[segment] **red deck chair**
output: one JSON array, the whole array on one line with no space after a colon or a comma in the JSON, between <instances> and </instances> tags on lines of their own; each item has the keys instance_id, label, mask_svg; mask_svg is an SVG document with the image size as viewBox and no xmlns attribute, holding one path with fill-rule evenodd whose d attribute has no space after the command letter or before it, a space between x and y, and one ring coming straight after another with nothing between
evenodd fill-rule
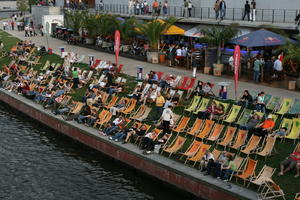
<instances>
[{"instance_id":1,"label":"red deck chair","mask_svg":"<svg viewBox=\"0 0 300 200\"><path fill-rule=\"evenodd\" d=\"M185 88L186 85L189 78L190 77L184 77L184 78L181 84L178 88L178 89L182 89Z\"/></svg>"},{"instance_id":2,"label":"red deck chair","mask_svg":"<svg viewBox=\"0 0 300 200\"><path fill-rule=\"evenodd\" d=\"M156 72L157 75L159 80L161 80L162 76L163 76L164 72Z\"/></svg>"},{"instance_id":3,"label":"red deck chair","mask_svg":"<svg viewBox=\"0 0 300 200\"><path fill-rule=\"evenodd\" d=\"M124 65L122 64L120 64L117 70L117 73L120 73Z\"/></svg>"},{"instance_id":4,"label":"red deck chair","mask_svg":"<svg viewBox=\"0 0 300 200\"><path fill-rule=\"evenodd\" d=\"M194 85L196 80L196 78L191 78L189 85L186 85L188 86L181 89L183 90L187 90L191 89Z\"/></svg>"},{"instance_id":5,"label":"red deck chair","mask_svg":"<svg viewBox=\"0 0 300 200\"><path fill-rule=\"evenodd\" d=\"M101 61L102 60L96 59L94 63L91 67L91 69L95 69L99 64Z\"/></svg>"}]
</instances>

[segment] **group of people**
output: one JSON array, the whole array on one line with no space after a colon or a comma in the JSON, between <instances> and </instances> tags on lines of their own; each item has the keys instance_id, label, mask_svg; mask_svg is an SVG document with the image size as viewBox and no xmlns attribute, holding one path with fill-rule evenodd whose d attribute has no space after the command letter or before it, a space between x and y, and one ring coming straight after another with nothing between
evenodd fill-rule
<instances>
[{"instance_id":1,"label":"group of people","mask_svg":"<svg viewBox=\"0 0 300 200\"><path fill-rule=\"evenodd\" d=\"M246 15L249 22L251 20L252 22L256 20L256 4L255 0L252 0L250 4L249 5L249 1L247 0L244 6L244 14L242 19L245 20Z\"/></svg>"}]
</instances>

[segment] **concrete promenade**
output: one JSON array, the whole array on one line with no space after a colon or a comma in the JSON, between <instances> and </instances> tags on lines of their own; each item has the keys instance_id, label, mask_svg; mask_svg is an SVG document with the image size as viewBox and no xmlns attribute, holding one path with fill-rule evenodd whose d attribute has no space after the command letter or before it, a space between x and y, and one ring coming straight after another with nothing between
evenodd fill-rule
<instances>
[{"instance_id":1,"label":"concrete promenade","mask_svg":"<svg viewBox=\"0 0 300 200\"><path fill-rule=\"evenodd\" d=\"M169 67L158 64L153 64L141 61L134 60L129 58L121 57L119 59L119 63L124 64L123 72L127 74L132 76L136 76L136 72L137 66L143 66L145 74L151 70L164 72L165 74L169 74L185 76L191 76L193 71L189 70ZM49 47L53 49L54 53L60 54L60 50L59 47L63 46L65 47L65 51L70 52L72 51L81 55L94 55L98 58L104 60L108 60L115 61L115 56L111 54L72 45L68 45L67 42L50 37L48 38ZM286 89L277 88L266 86L261 84L257 84L249 82L244 82L240 81L239 83L238 92L239 96L243 90L247 89L251 91L263 91L270 94L281 97L296 98L300 98L300 93L295 91L290 91ZM234 83L233 79L229 79L222 77L217 77L200 73L197 73L197 78L205 82L211 82L216 84L222 81L227 81L231 83L228 89L228 97L234 100ZM42 45L47 46L47 41L45 36L43 37L38 36L36 37L24 37L24 32L13 31L9 30L7 32L18 38L22 40L32 40L37 46ZM218 94L219 87L217 85L214 89L214 93ZM87 63L88 59L85 59L85 63ZM284 87L287 88L287 86Z\"/></svg>"},{"instance_id":2,"label":"concrete promenade","mask_svg":"<svg viewBox=\"0 0 300 200\"><path fill-rule=\"evenodd\" d=\"M196 169L154 153L148 156L144 155L140 149L135 145L129 143L125 145L108 140L107 137L99 135L96 129L79 124L74 121L66 121L60 116L53 115L49 110L45 110L42 106L24 97L0 88L0 102L4 102L13 108L44 124L49 127L70 137L99 151L125 163L148 174L193 194L199 197L211 200L217 200L222 199L231 200L246 199L253 200L257 199L257 193L254 192L246 188L230 183L226 183L210 176L205 176Z\"/></svg>"}]
</instances>

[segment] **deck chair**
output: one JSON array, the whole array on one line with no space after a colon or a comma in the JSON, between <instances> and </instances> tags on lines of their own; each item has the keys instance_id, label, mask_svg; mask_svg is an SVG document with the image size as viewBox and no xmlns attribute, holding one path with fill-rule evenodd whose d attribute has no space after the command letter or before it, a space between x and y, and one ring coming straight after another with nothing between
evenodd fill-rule
<instances>
[{"instance_id":1,"label":"deck chair","mask_svg":"<svg viewBox=\"0 0 300 200\"><path fill-rule=\"evenodd\" d=\"M145 135L142 136L138 135L136 135L135 139L134 144L138 144L136 143L141 142L141 138ZM150 131L151 125L146 124L142 124L147 127L146 128L145 134L148 133L149 129Z\"/></svg>"},{"instance_id":2,"label":"deck chair","mask_svg":"<svg viewBox=\"0 0 300 200\"><path fill-rule=\"evenodd\" d=\"M164 72L156 72L157 76L158 76L158 80L161 80L162 76L163 76Z\"/></svg>"},{"instance_id":3,"label":"deck chair","mask_svg":"<svg viewBox=\"0 0 300 200\"><path fill-rule=\"evenodd\" d=\"M172 132L180 133L181 132L185 129L188 124L188 123L190 119L191 118L183 116L179 122L172 130Z\"/></svg>"},{"instance_id":4,"label":"deck chair","mask_svg":"<svg viewBox=\"0 0 300 200\"><path fill-rule=\"evenodd\" d=\"M186 85L189 79L189 77L184 77L180 85L180 86L177 87L177 89L183 89Z\"/></svg>"},{"instance_id":5,"label":"deck chair","mask_svg":"<svg viewBox=\"0 0 300 200\"><path fill-rule=\"evenodd\" d=\"M136 106L137 100L132 98L131 100L130 98L130 101L128 105L125 109L125 110L120 111L120 113L124 114L125 116L133 113L134 110Z\"/></svg>"},{"instance_id":6,"label":"deck chair","mask_svg":"<svg viewBox=\"0 0 300 200\"><path fill-rule=\"evenodd\" d=\"M265 157L265 161L268 156L271 156L274 151L274 149L276 141L276 137L268 136L264 141L262 146L258 148L257 148L256 152L256 156L258 155L264 157Z\"/></svg>"},{"instance_id":7,"label":"deck chair","mask_svg":"<svg viewBox=\"0 0 300 200\"><path fill-rule=\"evenodd\" d=\"M121 82L122 78L123 77L118 77L115 79L115 83L119 84Z\"/></svg>"},{"instance_id":8,"label":"deck chair","mask_svg":"<svg viewBox=\"0 0 300 200\"><path fill-rule=\"evenodd\" d=\"M220 124L215 124L215 125L212 132L211 133L207 138L208 141L215 142L220 136L224 128L224 125Z\"/></svg>"},{"instance_id":9,"label":"deck chair","mask_svg":"<svg viewBox=\"0 0 300 200\"><path fill-rule=\"evenodd\" d=\"M150 107L146 107L146 109L142 116L141 115L138 119L137 117L136 120L141 122L145 120L149 115L151 111L151 108Z\"/></svg>"},{"instance_id":10,"label":"deck chair","mask_svg":"<svg viewBox=\"0 0 300 200\"><path fill-rule=\"evenodd\" d=\"M293 200L300 200L300 193L298 193L295 195L295 199Z\"/></svg>"},{"instance_id":11,"label":"deck chair","mask_svg":"<svg viewBox=\"0 0 300 200\"><path fill-rule=\"evenodd\" d=\"M89 68L94 69L101 63L99 62L102 60L96 59L92 66Z\"/></svg>"},{"instance_id":12,"label":"deck chair","mask_svg":"<svg viewBox=\"0 0 300 200\"><path fill-rule=\"evenodd\" d=\"M154 137L152 138L154 142L155 141L156 141L161 133L162 133L162 130L157 128L155 128L155 129L151 131L154 133Z\"/></svg>"},{"instance_id":13,"label":"deck chair","mask_svg":"<svg viewBox=\"0 0 300 200\"><path fill-rule=\"evenodd\" d=\"M211 99L206 98L202 98L199 104L198 105L198 106L195 112L192 113L197 114L200 112L202 112L206 110L209 104L210 100Z\"/></svg>"},{"instance_id":14,"label":"deck chair","mask_svg":"<svg viewBox=\"0 0 300 200\"><path fill-rule=\"evenodd\" d=\"M181 149L181 148L184 144L186 140L187 139L181 136L177 136L169 146L164 148L163 151L169 153L169 154L168 158L169 157L174 153L175 153Z\"/></svg>"},{"instance_id":15,"label":"deck chair","mask_svg":"<svg viewBox=\"0 0 300 200\"><path fill-rule=\"evenodd\" d=\"M187 134L190 135L195 136L196 133L198 133L202 126L203 120L198 118L197 118L193 124L193 125L192 127L187 129L186 132L186 136Z\"/></svg>"},{"instance_id":16,"label":"deck chair","mask_svg":"<svg viewBox=\"0 0 300 200\"><path fill-rule=\"evenodd\" d=\"M270 179L268 180L267 180L263 183L261 189L262 187L260 194L258 194L258 199L261 200L272 200L282 198L284 200L286 200L285 195L283 191L280 187L280 186L275 183L275 182Z\"/></svg>"},{"instance_id":17,"label":"deck chair","mask_svg":"<svg viewBox=\"0 0 300 200\"><path fill-rule=\"evenodd\" d=\"M179 154L181 154L180 160L181 159L183 158L181 157L186 157L185 161L186 159L187 161L187 158L194 156L196 154L203 143L199 141L195 140L190 144L190 145L185 152Z\"/></svg>"},{"instance_id":18,"label":"deck chair","mask_svg":"<svg viewBox=\"0 0 300 200\"><path fill-rule=\"evenodd\" d=\"M233 160L234 163L236 167L236 172L240 171L242 166L243 166L243 164L245 160L245 158L241 157L237 155L236 155ZM232 173L229 178L230 182L231 181L234 175L234 173Z\"/></svg>"},{"instance_id":19,"label":"deck chair","mask_svg":"<svg viewBox=\"0 0 300 200\"><path fill-rule=\"evenodd\" d=\"M104 109L98 114L98 118L94 124L94 128L95 127L101 124L101 120L102 120L108 115L109 111Z\"/></svg>"},{"instance_id":20,"label":"deck chair","mask_svg":"<svg viewBox=\"0 0 300 200\"><path fill-rule=\"evenodd\" d=\"M88 83L90 81L94 72L93 71L89 71L89 72L86 79L84 80Z\"/></svg>"},{"instance_id":21,"label":"deck chair","mask_svg":"<svg viewBox=\"0 0 300 200\"><path fill-rule=\"evenodd\" d=\"M194 86L196 79L197 78L191 78L190 81L190 83L184 87L180 89L185 90L186 90L186 91L194 87Z\"/></svg>"},{"instance_id":22,"label":"deck chair","mask_svg":"<svg viewBox=\"0 0 300 200\"><path fill-rule=\"evenodd\" d=\"M172 99L176 93L176 90L172 89L169 91L169 94Z\"/></svg>"},{"instance_id":23,"label":"deck chair","mask_svg":"<svg viewBox=\"0 0 300 200\"><path fill-rule=\"evenodd\" d=\"M178 88L177 87L179 84L181 80L182 76L177 76L175 79L174 84L174 88Z\"/></svg>"},{"instance_id":24,"label":"deck chair","mask_svg":"<svg viewBox=\"0 0 300 200\"><path fill-rule=\"evenodd\" d=\"M198 105L201 99L201 97L199 96L194 96L194 97L190 105L183 110L189 112L194 112Z\"/></svg>"},{"instance_id":25,"label":"deck chair","mask_svg":"<svg viewBox=\"0 0 300 200\"><path fill-rule=\"evenodd\" d=\"M219 150L215 148L212 152L212 154L215 160L219 160L218 159L220 156L222 152L222 151Z\"/></svg>"},{"instance_id":26,"label":"deck chair","mask_svg":"<svg viewBox=\"0 0 300 200\"><path fill-rule=\"evenodd\" d=\"M282 122L281 120L280 128L284 127L287 128L287 132L289 132L291 129L293 124L293 120L292 119L284 118L283 118Z\"/></svg>"},{"instance_id":27,"label":"deck chair","mask_svg":"<svg viewBox=\"0 0 300 200\"><path fill-rule=\"evenodd\" d=\"M299 141L295 148L293 152L300 152L300 143Z\"/></svg>"},{"instance_id":28,"label":"deck chair","mask_svg":"<svg viewBox=\"0 0 300 200\"><path fill-rule=\"evenodd\" d=\"M68 114L69 115L74 115L79 113L83 107L85 105L81 102L76 102L76 104L73 108L73 110L72 108Z\"/></svg>"},{"instance_id":29,"label":"deck chair","mask_svg":"<svg viewBox=\"0 0 300 200\"><path fill-rule=\"evenodd\" d=\"M247 187L249 187L251 183L259 186L258 191L259 191L264 182L271 179L273 175L276 170L276 168L273 168L266 165L264 165L262 169L260 171L257 176L254 176L250 178L249 182Z\"/></svg>"},{"instance_id":30,"label":"deck chair","mask_svg":"<svg viewBox=\"0 0 300 200\"><path fill-rule=\"evenodd\" d=\"M273 96L270 94L265 94L264 99L265 106L266 105L269 103Z\"/></svg>"},{"instance_id":31,"label":"deck chair","mask_svg":"<svg viewBox=\"0 0 300 200\"><path fill-rule=\"evenodd\" d=\"M226 122L230 124L231 123L235 122L236 118L237 119L239 112L240 114L241 106L237 105L233 105L230 110L229 113L223 122Z\"/></svg>"},{"instance_id":32,"label":"deck chair","mask_svg":"<svg viewBox=\"0 0 300 200\"><path fill-rule=\"evenodd\" d=\"M281 98L279 97L277 97L273 96L270 101L266 106L266 109L273 111L274 110L280 105Z\"/></svg>"},{"instance_id":33,"label":"deck chair","mask_svg":"<svg viewBox=\"0 0 300 200\"><path fill-rule=\"evenodd\" d=\"M237 125L242 126L240 125L245 125L247 123L252 112L252 110L248 109L244 109L240 117L236 123Z\"/></svg>"},{"instance_id":34,"label":"deck chair","mask_svg":"<svg viewBox=\"0 0 300 200\"><path fill-rule=\"evenodd\" d=\"M284 98L280 107L276 113L276 114L283 115L287 113L291 107L292 103L292 99L290 98Z\"/></svg>"},{"instance_id":35,"label":"deck chair","mask_svg":"<svg viewBox=\"0 0 300 200\"><path fill-rule=\"evenodd\" d=\"M103 106L108 109L109 109L114 106L117 102L118 100L118 96L113 96L109 103L108 104L108 105Z\"/></svg>"},{"instance_id":36,"label":"deck chair","mask_svg":"<svg viewBox=\"0 0 300 200\"><path fill-rule=\"evenodd\" d=\"M289 111L289 114L296 114L300 113L300 99L295 99L294 102Z\"/></svg>"},{"instance_id":37,"label":"deck chair","mask_svg":"<svg viewBox=\"0 0 300 200\"><path fill-rule=\"evenodd\" d=\"M143 115L145 111L147 106L143 104L143 105L140 106L137 110L137 111L131 114L130 119L131 119L135 120Z\"/></svg>"},{"instance_id":38,"label":"deck chair","mask_svg":"<svg viewBox=\"0 0 300 200\"><path fill-rule=\"evenodd\" d=\"M248 156L256 150L261 140L261 137L253 135L252 135L247 144L242 146L241 147L241 151L238 153L243 153L247 155Z\"/></svg>"},{"instance_id":39,"label":"deck chair","mask_svg":"<svg viewBox=\"0 0 300 200\"><path fill-rule=\"evenodd\" d=\"M236 177L236 182L238 182L238 179L242 179L244 183L244 187L246 185L246 181L249 181L254 175L255 177L255 171L257 164L258 161L252 159L248 157L248 158L245 165L243 169L237 172Z\"/></svg>"},{"instance_id":40,"label":"deck chair","mask_svg":"<svg viewBox=\"0 0 300 200\"><path fill-rule=\"evenodd\" d=\"M196 137L202 139L202 140L206 137L208 136L211 131L213 126L214 126L215 122L211 120L206 120L204 123L203 127L200 132L196 135Z\"/></svg>"},{"instance_id":41,"label":"deck chair","mask_svg":"<svg viewBox=\"0 0 300 200\"><path fill-rule=\"evenodd\" d=\"M247 138L248 131L243 130L239 130L239 131L233 143L230 143L232 144L228 147L236 150L238 150L242 147L240 146L243 146Z\"/></svg>"},{"instance_id":42,"label":"deck chair","mask_svg":"<svg viewBox=\"0 0 300 200\"><path fill-rule=\"evenodd\" d=\"M144 87L143 92L142 90L142 94L146 94L149 89L151 86L151 84L147 83Z\"/></svg>"},{"instance_id":43,"label":"deck chair","mask_svg":"<svg viewBox=\"0 0 300 200\"><path fill-rule=\"evenodd\" d=\"M299 140L300 130L300 118L295 118L293 119L293 123L290 133L284 138L286 139L290 139L294 140L294 144L298 138Z\"/></svg>"},{"instance_id":44,"label":"deck chair","mask_svg":"<svg viewBox=\"0 0 300 200\"><path fill-rule=\"evenodd\" d=\"M234 127L228 127L223 137L224 138L220 138L222 139L217 140L217 146L219 145L224 147L226 150L226 148L232 141L234 137L236 131L236 127L235 130L234 129L233 131ZM246 131L244 130L239 130L242 131Z\"/></svg>"},{"instance_id":45,"label":"deck chair","mask_svg":"<svg viewBox=\"0 0 300 200\"><path fill-rule=\"evenodd\" d=\"M206 144L202 144L198 151L195 155L191 157L186 159L185 164L189 161L193 162L193 168L196 164L196 163L200 161L204 156L206 151L210 149L211 145Z\"/></svg>"},{"instance_id":46,"label":"deck chair","mask_svg":"<svg viewBox=\"0 0 300 200\"><path fill-rule=\"evenodd\" d=\"M44 71L48 69L50 65L50 61L48 60L47 60L44 65L42 69L43 71L44 69Z\"/></svg>"}]
</instances>

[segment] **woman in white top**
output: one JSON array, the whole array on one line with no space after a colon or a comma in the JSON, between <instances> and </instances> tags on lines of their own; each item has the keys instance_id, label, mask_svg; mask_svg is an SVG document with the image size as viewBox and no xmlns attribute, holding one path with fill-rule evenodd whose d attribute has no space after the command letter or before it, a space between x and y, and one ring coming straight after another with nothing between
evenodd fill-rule
<instances>
[{"instance_id":1,"label":"woman in white top","mask_svg":"<svg viewBox=\"0 0 300 200\"><path fill-rule=\"evenodd\" d=\"M255 110L259 111L260 112L266 113L266 107L264 101L265 97L265 93L263 92L262 92L258 94L257 98L256 107L255 105Z\"/></svg>"},{"instance_id":2,"label":"woman in white top","mask_svg":"<svg viewBox=\"0 0 300 200\"><path fill-rule=\"evenodd\" d=\"M172 105L169 105L168 108L164 109L164 110L161 116L162 123L163 129L163 135L168 134L170 134L170 126L172 119L173 121L174 115L172 109L171 111Z\"/></svg>"}]
</instances>

